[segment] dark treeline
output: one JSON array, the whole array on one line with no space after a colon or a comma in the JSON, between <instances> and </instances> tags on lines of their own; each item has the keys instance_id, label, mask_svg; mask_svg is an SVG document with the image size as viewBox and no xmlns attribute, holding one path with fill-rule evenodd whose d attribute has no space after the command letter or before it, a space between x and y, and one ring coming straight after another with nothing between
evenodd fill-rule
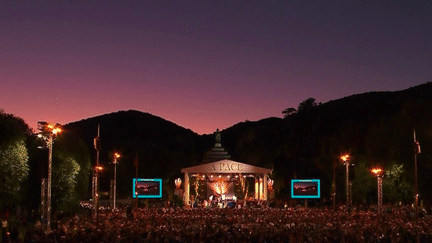
<instances>
[{"instance_id":1,"label":"dark treeline","mask_svg":"<svg viewBox=\"0 0 432 243\"><path fill-rule=\"evenodd\" d=\"M335 165L338 201L344 204L345 186L345 168L339 158L345 154L350 154L351 162L350 176L353 184L353 202L376 202L376 180L370 173L370 168L378 166L386 170L388 174L384 180L384 202L411 202L414 195L414 167L413 130L415 129L422 148L422 153L418 155L420 193L423 199L431 199L429 174L432 168L430 153L432 133L430 112L432 107L432 84L428 83L410 89L394 92L373 92L351 96L321 104L310 98L301 103L297 109L291 108L289 113L285 112L285 118L269 118L254 122L249 121L241 122L222 131L222 144L234 160L246 163L274 169L276 195L281 198L289 196L290 180L294 178L316 178L322 180L322 198L330 198L333 171ZM115 150L125 155L120 161L118 173L122 175L119 180L120 192L123 197L131 196L131 178L135 177L134 157L139 159L138 177L163 177L168 194L173 188L173 179L182 176L179 169L202 163L203 156L214 144L214 134L199 135L153 115L136 111L121 111L69 124L65 127L77 134L91 147L97 132L97 124L101 124L101 137L103 150L101 159L108 167L105 177L108 182L113 175L110 161ZM93 149L92 161L96 155ZM109 185L105 184L106 192Z\"/></svg>"},{"instance_id":2,"label":"dark treeline","mask_svg":"<svg viewBox=\"0 0 432 243\"><path fill-rule=\"evenodd\" d=\"M430 174L432 170L432 116L432 82L405 90L393 92L374 92L355 95L321 104L311 98L307 99L296 108L288 108L282 112L285 118L269 118L254 122L245 121L221 131L222 145L231 155L232 160L273 169L272 177L275 181L276 199L289 199L290 179L311 178L322 180L322 201L330 199L333 171L336 179L337 203L345 203L345 169L340 158L343 154L350 154L350 163L354 164L350 169L354 203L376 203L377 193L376 179L370 173L370 168L379 166L387 171L384 180L384 203L413 202L414 194L414 157L413 134L414 128L421 146L421 152L418 156L418 177L421 200L429 203L432 198ZM91 190L91 168L96 164L96 153L93 144L100 123L101 154L99 163L105 168L101 175L101 190L107 193L110 189L110 181L113 177L113 156L115 152L122 154L117 168L117 190L120 198L130 198L132 194L132 180L135 176L135 160L138 160L138 178L163 178L164 198L169 199L173 197L174 179L182 176L180 169L202 163L203 157L214 145L214 134L200 135L151 114L130 110L103 115L64 125L63 131L54 142L53 173L53 206L60 209L71 208L79 200L89 199ZM0 121L2 137L0 136L1 169L5 171L7 151L15 151L16 163L23 165L21 176L9 186L15 188L14 197L8 196L9 190L2 190L2 206L14 207L16 201L20 201L30 208L38 208L40 201L40 180L46 176L48 154L47 149L37 149L41 143L21 119L2 112ZM14 172L0 174L4 183ZM21 156L20 149L25 149L26 156Z\"/></svg>"}]
</instances>

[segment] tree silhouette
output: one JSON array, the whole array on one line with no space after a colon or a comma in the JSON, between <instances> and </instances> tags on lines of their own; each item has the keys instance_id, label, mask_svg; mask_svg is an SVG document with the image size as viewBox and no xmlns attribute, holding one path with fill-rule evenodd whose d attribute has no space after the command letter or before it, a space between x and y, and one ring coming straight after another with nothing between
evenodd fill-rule
<instances>
[{"instance_id":1,"label":"tree silhouette","mask_svg":"<svg viewBox=\"0 0 432 243\"><path fill-rule=\"evenodd\" d=\"M282 114L284 114L284 118L285 118L291 115L296 113L297 111L295 108L291 107L289 108L288 108L283 111L282 110Z\"/></svg>"},{"instance_id":2,"label":"tree silhouette","mask_svg":"<svg viewBox=\"0 0 432 243\"><path fill-rule=\"evenodd\" d=\"M298 109L299 114L300 112L304 112L309 110L313 107L318 105L315 98L309 98L299 104Z\"/></svg>"},{"instance_id":3,"label":"tree silhouette","mask_svg":"<svg viewBox=\"0 0 432 243\"><path fill-rule=\"evenodd\" d=\"M0 189L0 208L11 207L21 200L22 188L24 182L27 178L29 170L28 161L28 151L26 145L26 136L31 132L28 126L22 119L11 114L6 114L0 108L0 184L2 185Z\"/></svg>"}]
</instances>

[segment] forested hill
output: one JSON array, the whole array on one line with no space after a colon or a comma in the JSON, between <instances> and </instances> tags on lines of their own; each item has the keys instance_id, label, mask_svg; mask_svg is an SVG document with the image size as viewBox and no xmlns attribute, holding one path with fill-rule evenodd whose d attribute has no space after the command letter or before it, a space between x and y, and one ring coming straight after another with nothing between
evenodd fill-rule
<instances>
[{"instance_id":1,"label":"forested hill","mask_svg":"<svg viewBox=\"0 0 432 243\"><path fill-rule=\"evenodd\" d=\"M432 127L431 113L432 109L432 83L427 83L403 91L387 92L372 92L354 95L315 106L288 116L284 119L285 123L282 132L286 138L283 151L287 155L286 159L287 163L280 164L282 171L293 171L298 177L318 177L328 180L325 185L331 185L331 179L333 163L336 163L336 173L343 175L344 172L339 158L342 154L349 153L355 166L351 171L351 178L356 178L352 187L357 185L360 187L371 183L368 172L371 167L379 166L387 170L392 170L398 166L402 165L403 169L399 178L387 177L389 181L400 184L389 188L397 189L398 196L408 199L411 195L413 186L414 178L413 131L416 128L417 137L422 147L422 154L418 155L419 165L419 180L423 181L423 195L432 195L426 188L430 188L431 184L430 175L431 171ZM344 184L341 179L338 184Z\"/></svg>"},{"instance_id":2,"label":"forested hill","mask_svg":"<svg viewBox=\"0 0 432 243\"><path fill-rule=\"evenodd\" d=\"M131 178L135 177L135 158L137 158L139 167L139 177L149 178L170 178L180 175L180 169L193 163L201 153L195 151L202 146L198 143L199 138L198 134L156 116L138 111L132 110L127 111L121 111L91 118L65 125L64 128L68 133L72 133L81 138L88 146L92 154L93 165L95 164L96 152L93 146L93 139L97 136L98 124L100 124L100 137L101 143L100 164L106 168L106 172L102 174L102 181L110 181L113 175L112 169L113 154L116 152L121 154L117 171L120 175L117 180L120 186L119 193L130 191ZM109 183L102 184L102 189L109 190Z\"/></svg>"},{"instance_id":3,"label":"forested hill","mask_svg":"<svg viewBox=\"0 0 432 243\"><path fill-rule=\"evenodd\" d=\"M367 169L378 165L389 170L396 165L404 165L399 182L409 187L413 182L413 128L417 130L417 136L422 146L422 154L418 156L419 162L419 178L425 180L432 170L432 157L430 152L432 148L432 121L430 113L432 109L432 83L426 83L403 91L387 92L372 92L354 95L320 104L293 113L284 118L269 118L258 121L244 121L222 131L222 145L228 152L233 160L274 169L276 188L280 194L284 194L291 178L321 178L323 182L323 195L328 196L334 165L336 169L338 183L343 184L343 169L340 165L339 157L345 153L349 153L355 166L352 170L353 183L366 183L370 178ZM199 135L173 123L147 113L131 110L108 114L68 124L64 128L80 136L94 153L93 140L97 132L97 124L101 124L101 138L102 144L101 163L109 165L113 153L118 152L124 155L119 166L119 173L125 173L123 179L127 186L124 190L129 190L130 178L134 177L135 171L133 160L137 155L139 162L139 177L160 177L170 181L181 175L179 169L201 163L205 152L211 149L215 143L213 134ZM431 179L420 186L423 194L431 197L426 190L427 186L432 186ZM396 192L401 193L407 198L412 195L406 189ZM373 179L370 183L372 192L363 192L373 195Z\"/></svg>"},{"instance_id":4,"label":"forested hill","mask_svg":"<svg viewBox=\"0 0 432 243\"><path fill-rule=\"evenodd\" d=\"M392 116L400 111L410 105L422 105L421 103L426 102L431 100L432 88L432 83L428 83L400 91L390 92L371 92L360 94L352 95L341 99L333 100L319 106L318 112L320 116L327 116L326 114L337 117L367 122L383 116Z\"/></svg>"}]
</instances>

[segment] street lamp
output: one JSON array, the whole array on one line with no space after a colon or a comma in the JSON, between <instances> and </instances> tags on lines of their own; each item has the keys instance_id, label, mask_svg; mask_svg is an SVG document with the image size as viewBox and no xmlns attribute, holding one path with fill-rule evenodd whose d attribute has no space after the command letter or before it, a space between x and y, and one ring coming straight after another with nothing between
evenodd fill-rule
<instances>
[{"instance_id":1,"label":"street lamp","mask_svg":"<svg viewBox=\"0 0 432 243\"><path fill-rule=\"evenodd\" d=\"M371 170L371 171L377 179L378 189L378 211L379 215L381 213L382 201L382 179L384 175L384 171L382 169L378 168L375 168Z\"/></svg>"},{"instance_id":2,"label":"street lamp","mask_svg":"<svg viewBox=\"0 0 432 243\"><path fill-rule=\"evenodd\" d=\"M46 212L47 228L48 232L50 230L51 216L51 194L52 184L51 186L52 178L52 154L53 142L54 136L58 134L62 131L61 129L61 125L59 124L53 124L45 122L38 122L38 128L41 132L41 136L46 135L47 142L49 150L48 174L47 183L47 195L46 202L47 208Z\"/></svg>"},{"instance_id":3,"label":"street lamp","mask_svg":"<svg viewBox=\"0 0 432 243\"><path fill-rule=\"evenodd\" d=\"M345 155L341 157L341 158L343 162L346 166L346 199L347 207L348 209L350 205L349 202L349 160L348 162L349 155Z\"/></svg>"},{"instance_id":4,"label":"street lamp","mask_svg":"<svg viewBox=\"0 0 432 243\"><path fill-rule=\"evenodd\" d=\"M120 156L120 154L116 153L114 155L114 180L113 197L113 209L116 209L116 169L118 162L117 160Z\"/></svg>"},{"instance_id":5,"label":"street lamp","mask_svg":"<svg viewBox=\"0 0 432 243\"><path fill-rule=\"evenodd\" d=\"M96 201L98 197L98 192L97 187L98 189L98 184L97 177L100 172L102 172L103 168L104 167L100 166L96 165L98 166L93 167L94 175L93 173L92 186L92 193L94 201ZM94 204L94 209L95 209L94 214L95 218L97 216L96 213L96 204Z\"/></svg>"}]
</instances>

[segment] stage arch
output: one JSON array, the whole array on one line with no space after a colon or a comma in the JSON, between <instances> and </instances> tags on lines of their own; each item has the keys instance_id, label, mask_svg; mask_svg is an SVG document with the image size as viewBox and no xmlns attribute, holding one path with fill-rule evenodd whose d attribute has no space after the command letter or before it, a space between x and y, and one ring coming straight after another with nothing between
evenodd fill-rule
<instances>
[{"instance_id":1,"label":"stage arch","mask_svg":"<svg viewBox=\"0 0 432 243\"><path fill-rule=\"evenodd\" d=\"M231 160L226 159L214 162L182 169L181 172L184 173L184 189L183 200L186 206L190 204L190 178L195 177L210 183L220 183L220 194L224 194L222 187L224 184L228 184L233 180L249 177L253 177L255 180L255 184L254 199L267 201L268 196L267 182L272 171L273 170L242 163ZM224 180L218 180L222 178Z\"/></svg>"}]
</instances>

